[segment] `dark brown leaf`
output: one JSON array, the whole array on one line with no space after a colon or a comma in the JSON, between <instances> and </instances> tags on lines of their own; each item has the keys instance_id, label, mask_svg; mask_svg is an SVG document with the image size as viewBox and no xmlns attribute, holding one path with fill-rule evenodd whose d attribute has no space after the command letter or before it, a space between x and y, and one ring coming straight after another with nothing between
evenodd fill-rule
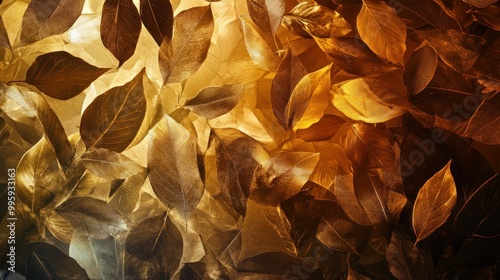
<instances>
[{"instance_id":1,"label":"dark brown leaf","mask_svg":"<svg viewBox=\"0 0 500 280\"><path fill-rule=\"evenodd\" d=\"M218 181L220 186L222 198L238 212L244 216L245 213L247 198L249 194L254 170L259 163L255 158L268 158L267 151L256 141L240 131L233 129L216 129L211 133L209 145L215 148Z\"/></svg>"},{"instance_id":2,"label":"dark brown leaf","mask_svg":"<svg viewBox=\"0 0 500 280\"><path fill-rule=\"evenodd\" d=\"M485 8L497 2L497 0L465 0L463 1L474 6L478 8Z\"/></svg>"},{"instance_id":3,"label":"dark brown leaf","mask_svg":"<svg viewBox=\"0 0 500 280\"><path fill-rule=\"evenodd\" d=\"M348 34L351 30L351 26L339 13L328 8L317 4L305 1L305 2L300 3L291 10L287 16L286 14L283 18L284 25L292 31L301 36L306 37L310 37L312 36L320 38L339 37Z\"/></svg>"},{"instance_id":4,"label":"dark brown leaf","mask_svg":"<svg viewBox=\"0 0 500 280\"><path fill-rule=\"evenodd\" d=\"M207 119L211 119L217 117L226 113L233 109L239 101L244 91L244 87L239 85L227 85L219 87L208 87L199 92L197 96L186 102L185 107L199 115Z\"/></svg>"},{"instance_id":5,"label":"dark brown leaf","mask_svg":"<svg viewBox=\"0 0 500 280\"><path fill-rule=\"evenodd\" d=\"M146 111L147 106L143 89L143 78L145 69L135 76L131 81L121 86L113 88L95 98L83 113L80 128L80 132L82 139L88 150L95 148L105 148L112 151L121 152L127 148L134 139L142 124Z\"/></svg>"},{"instance_id":6,"label":"dark brown leaf","mask_svg":"<svg viewBox=\"0 0 500 280\"><path fill-rule=\"evenodd\" d=\"M421 248L414 246L414 243L406 239L398 231L393 231L392 234L391 241L387 248L387 256L386 254L390 272L398 279L411 279L420 280L433 279L432 262L431 256Z\"/></svg>"},{"instance_id":7,"label":"dark brown leaf","mask_svg":"<svg viewBox=\"0 0 500 280\"><path fill-rule=\"evenodd\" d=\"M110 68L99 68L92 65L80 58L63 51L57 51L38 56L26 73L26 82L37 87L40 90L51 97L63 100L69 99L79 94L91 84L95 80Z\"/></svg>"},{"instance_id":8,"label":"dark brown leaf","mask_svg":"<svg viewBox=\"0 0 500 280\"><path fill-rule=\"evenodd\" d=\"M22 18L21 44L24 45L36 42L50 36L60 34L65 32L73 25L80 15L84 6L85 0L32 0Z\"/></svg>"},{"instance_id":9,"label":"dark brown leaf","mask_svg":"<svg viewBox=\"0 0 500 280\"><path fill-rule=\"evenodd\" d=\"M180 82L193 75L205 60L211 43L210 41L214 28L214 24L211 6L197 7L183 11L176 16L174 20L173 37L172 41L164 40L160 47L159 58L160 69L163 77L164 83L173 83Z\"/></svg>"},{"instance_id":10,"label":"dark brown leaf","mask_svg":"<svg viewBox=\"0 0 500 280\"><path fill-rule=\"evenodd\" d=\"M179 267L183 251L183 240L180 232L167 214L165 213L161 215L148 218L142 221L132 228L127 238L126 243L124 267L126 275L149 279L169 279Z\"/></svg>"},{"instance_id":11,"label":"dark brown leaf","mask_svg":"<svg viewBox=\"0 0 500 280\"><path fill-rule=\"evenodd\" d=\"M275 50L276 46L274 40L274 35L281 23L282 18L284 14L285 8L285 0L247 0L247 3L249 14L254 23L258 26L263 33L262 36L267 43Z\"/></svg>"},{"instance_id":12,"label":"dark brown leaf","mask_svg":"<svg viewBox=\"0 0 500 280\"><path fill-rule=\"evenodd\" d=\"M405 41L406 39L406 27L403 21L399 18L394 9L388 6L384 1L372 0L364 0L362 8L357 18L357 26L360 37L370 48L373 52L383 59L389 61L393 64L402 66L404 64L403 57L406 47Z\"/></svg>"},{"instance_id":13,"label":"dark brown leaf","mask_svg":"<svg viewBox=\"0 0 500 280\"><path fill-rule=\"evenodd\" d=\"M436 70L438 63L438 58L436 53L432 47L431 47L425 42L411 55L406 65L404 76L405 84L409 95L414 95L420 93L429 83L432 79Z\"/></svg>"},{"instance_id":14,"label":"dark brown leaf","mask_svg":"<svg viewBox=\"0 0 500 280\"><path fill-rule=\"evenodd\" d=\"M473 266L492 265L499 258L499 252L490 249L497 247L500 242L500 237L498 234L500 231L500 223L497 222L500 215L500 195L499 180L500 176L498 174L488 180L469 197L466 202L458 212L454 220L452 233L453 235L454 247L457 252L455 262L461 265L469 265Z\"/></svg>"},{"instance_id":15,"label":"dark brown leaf","mask_svg":"<svg viewBox=\"0 0 500 280\"><path fill-rule=\"evenodd\" d=\"M30 252L27 258L27 266L26 275L27 279L38 279L42 280L63 279L90 279L83 268L81 268L75 260L65 254L59 249L53 245L41 242L37 242L29 245Z\"/></svg>"},{"instance_id":16,"label":"dark brown leaf","mask_svg":"<svg viewBox=\"0 0 500 280\"><path fill-rule=\"evenodd\" d=\"M69 221L76 230L87 233L91 237L99 239L105 239L111 236L115 236L127 230L127 226L121 215L104 201L89 197L74 197L69 199L57 207L56 211L67 220Z\"/></svg>"},{"instance_id":17,"label":"dark brown leaf","mask_svg":"<svg viewBox=\"0 0 500 280\"><path fill-rule=\"evenodd\" d=\"M1 47L10 48L10 43L7 32L5 28L4 23L1 17L0 18L0 45Z\"/></svg>"},{"instance_id":18,"label":"dark brown leaf","mask_svg":"<svg viewBox=\"0 0 500 280\"><path fill-rule=\"evenodd\" d=\"M413 228L418 242L428 237L446 221L455 205L457 197L457 192L454 180L450 170L451 161L425 183L418 193L416 200L414 204L412 219Z\"/></svg>"},{"instance_id":19,"label":"dark brown leaf","mask_svg":"<svg viewBox=\"0 0 500 280\"><path fill-rule=\"evenodd\" d=\"M495 95L483 101L469 121L465 134L465 136L470 137L476 140L487 144L494 145L500 144L500 132L497 128L500 123L500 118L497 113L500 105L500 94L495 94Z\"/></svg>"},{"instance_id":20,"label":"dark brown leaf","mask_svg":"<svg viewBox=\"0 0 500 280\"><path fill-rule=\"evenodd\" d=\"M367 244L371 230L367 227L362 226L350 220L340 206L333 204L324 215L318 227L318 230L316 236L321 242L330 248L336 250L355 253L360 256Z\"/></svg>"},{"instance_id":21,"label":"dark brown leaf","mask_svg":"<svg viewBox=\"0 0 500 280\"><path fill-rule=\"evenodd\" d=\"M159 46L161 45L164 40L170 41L172 37L173 25L174 18L172 6L169 0L140 0L140 12L142 21L144 25Z\"/></svg>"},{"instance_id":22,"label":"dark brown leaf","mask_svg":"<svg viewBox=\"0 0 500 280\"><path fill-rule=\"evenodd\" d=\"M176 208L184 217L196 207L201 198L204 191L204 185L201 179L197 159L197 146L188 130L176 122L170 116L165 116L163 120L159 122L152 134L153 135L148 152L148 160L149 176L153 190L163 204L171 208Z\"/></svg>"},{"instance_id":23,"label":"dark brown leaf","mask_svg":"<svg viewBox=\"0 0 500 280\"><path fill-rule=\"evenodd\" d=\"M290 49L281 63L274 79L273 79L271 91L271 98L274 115L275 115L280 125L286 129L290 128L290 124L288 119L286 119L286 109L293 91L303 76L308 73L298 58L291 53Z\"/></svg>"},{"instance_id":24,"label":"dark brown leaf","mask_svg":"<svg viewBox=\"0 0 500 280\"><path fill-rule=\"evenodd\" d=\"M488 26L493 29L497 31L500 31L500 7L498 6L491 6L486 8L473 10L472 12L479 22Z\"/></svg>"},{"instance_id":25,"label":"dark brown leaf","mask_svg":"<svg viewBox=\"0 0 500 280\"><path fill-rule=\"evenodd\" d=\"M447 14L435 1L427 1L401 0L392 2L393 7L398 11L398 15L403 19L407 25L417 29L421 28L425 28L429 26L442 30L455 29L460 29L459 25L456 19Z\"/></svg>"},{"instance_id":26,"label":"dark brown leaf","mask_svg":"<svg viewBox=\"0 0 500 280\"><path fill-rule=\"evenodd\" d=\"M103 6L101 23L100 28L101 39L104 45L118 60L120 66L134 54L141 29L141 18L137 9L132 0L106 0Z\"/></svg>"}]
</instances>

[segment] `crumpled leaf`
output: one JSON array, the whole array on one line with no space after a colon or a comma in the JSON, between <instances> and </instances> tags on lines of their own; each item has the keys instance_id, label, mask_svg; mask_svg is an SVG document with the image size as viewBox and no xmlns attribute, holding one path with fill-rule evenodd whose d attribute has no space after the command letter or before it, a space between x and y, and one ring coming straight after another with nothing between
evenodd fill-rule
<instances>
[{"instance_id":1,"label":"crumpled leaf","mask_svg":"<svg viewBox=\"0 0 500 280\"><path fill-rule=\"evenodd\" d=\"M183 240L180 232L167 214L167 212L161 215L155 216L145 219L132 228L127 237L125 248L125 253L124 268L126 275L150 279L169 279L175 272L179 266L183 252Z\"/></svg>"},{"instance_id":2,"label":"crumpled leaf","mask_svg":"<svg viewBox=\"0 0 500 280\"><path fill-rule=\"evenodd\" d=\"M74 197L67 200L57 207L56 211L73 225L74 228L80 232L85 232L91 237L98 239L105 239L110 236L114 236L127 230L127 226L122 216L115 210L109 206L109 204L104 201L89 197Z\"/></svg>"},{"instance_id":3,"label":"crumpled leaf","mask_svg":"<svg viewBox=\"0 0 500 280\"><path fill-rule=\"evenodd\" d=\"M250 197L257 202L266 205L276 205L298 193L303 186L307 181L312 173L319 159L319 153L295 152L281 152L272 157L263 167L258 166L255 171L250 193Z\"/></svg>"},{"instance_id":4,"label":"crumpled leaf","mask_svg":"<svg viewBox=\"0 0 500 280\"><path fill-rule=\"evenodd\" d=\"M405 113L407 104L405 91L398 81L378 78L357 78L333 85L332 90L334 96L333 101L334 106L344 113L347 116L352 119L370 123L377 123L387 121Z\"/></svg>"},{"instance_id":5,"label":"crumpled leaf","mask_svg":"<svg viewBox=\"0 0 500 280\"><path fill-rule=\"evenodd\" d=\"M205 118L210 119L217 117L226 113L233 109L239 101L244 90L243 86L235 85L226 85L219 87L208 87L199 92L197 96L185 103L185 107Z\"/></svg>"},{"instance_id":6,"label":"crumpled leaf","mask_svg":"<svg viewBox=\"0 0 500 280\"><path fill-rule=\"evenodd\" d=\"M148 158L149 178L154 191L162 203L169 207L178 209L185 218L189 212L194 209L200 200L204 190L204 185L201 179L197 159L197 146L188 130L176 122L170 116L165 116L157 125L152 134L152 138L148 152Z\"/></svg>"},{"instance_id":7,"label":"crumpled leaf","mask_svg":"<svg viewBox=\"0 0 500 280\"><path fill-rule=\"evenodd\" d=\"M500 103L500 94L495 94L495 95L483 101L479 106L469 121L466 129L465 136L470 137L476 140L487 144L494 145L500 144L500 133L497 128L500 121L500 118L498 117L497 110Z\"/></svg>"},{"instance_id":8,"label":"crumpled leaf","mask_svg":"<svg viewBox=\"0 0 500 280\"><path fill-rule=\"evenodd\" d=\"M273 80L271 90L271 99L273 111L279 124L286 129L290 128L291 123L288 122L292 121L287 117L286 112L292 94L296 86L300 81L303 76L308 73L298 58L289 51L281 63Z\"/></svg>"},{"instance_id":9,"label":"crumpled leaf","mask_svg":"<svg viewBox=\"0 0 500 280\"><path fill-rule=\"evenodd\" d=\"M105 148L117 152L121 152L127 148L134 139L142 124L146 111L147 104L143 90L143 77L145 70L143 69L129 82L121 86L115 87L96 97L83 113L80 128L80 132L82 139L88 150L95 148Z\"/></svg>"},{"instance_id":10,"label":"crumpled leaf","mask_svg":"<svg viewBox=\"0 0 500 280\"><path fill-rule=\"evenodd\" d=\"M76 232L71 241L69 248L69 255L74 258L81 267L84 268L91 279L115 279L118 277L119 267L119 262L117 249L115 243L115 239L111 236L105 239L96 239L90 237L84 233Z\"/></svg>"},{"instance_id":11,"label":"crumpled leaf","mask_svg":"<svg viewBox=\"0 0 500 280\"><path fill-rule=\"evenodd\" d=\"M207 56L210 43L214 28L214 24L211 6L193 8L181 12L174 19L173 36L172 41L164 40L160 46L159 59L159 63L164 83L173 83L180 82L193 75L205 60Z\"/></svg>"},{"instance_id":12,"label":"crumpled leaf","mask_svg":"<svg viewBox=\"0 0 500 280\"><path fill-rule=\"evenodd\" d=\"M159 46L160 46L164 40L170 41L172 38L174 15L172 6L169 0L140 0L140 11L141 19L144 25Z\"/></svg>"},{"instance_id":13,"label":"crumpled leaf","mask_svg":"<svg viewBox=\"0 0 500 280\"><path fill-rule=\"evenodd\" d=\"M66 100L74 97L79 94L91 84L95 80L110 68L99 68L92 65L80 58L63 51L57 51L38 56L26 73L26 82L37 87L40 90L51 97L62 100Z\"/></svg>"},{"instance_id":14,"label":"crumpled leaf","mask_svg":"<svg viewBox=\"0 0 500 280\"><path fill-rule=\"evenodd\" d=\"M48 243L40 242L29 244L28 249L29 247L30 252L27 258L27 268L26 275L27 279L38 279L42 280L61 279L90 279L83 268L81 268L75 260L65 254L58 248Z\"/></svg>"},{"instance_id":15,"label":"crumpled leaf","mask_svg":"<svg viewBox=\"0 0 500 280\"><path fill-rule=\"evenodd\" d=\"M65 32L73 25L80 15L84 6L85 0L78 0L74 1L70 0L32 0L23 16L22 23L21 44L24 45L36 42L50 36L60 34Z\"/></svg>"},{"instance_id":16,"label":"crumpled leaf","mask_svg":"<svg viewBox=\"0 0 500 280\"><path fill-rule=\"evenodd\" d=\"M283 17L283 22L285 26L298 35L305 37L310 37L312 36L320 38L339 37L348 34L352 29L350 25L339 13L321 5L311 2L304 1L295 6L289 13Z\"/></svg>"},{"instance_id":17,"label":"crumpled leaf","mask_svg":"<svg viewBox=\"0 0 500 280\"><path fill-rule=\"evenodd\" d=\"M418 193L413 209L412 221L413 227L416 237L416 243L428 237L446 221L455 205L457 197L457 192L454 180L450 170L451 160L444 167L425 183Z\"/></svg>"},{"instance_id":18,"label":"crumpled leaf","mask_svg":"<svg viewBox=\"0 0 500 280\"><path fill-rule=\"evenodd\" d=\"M137 9L132 0L105 0L102 11L102 17L100 27L101 40L104 45L118 60L120 66L134 54L141 29L141 18Z\"/></svg>"},{"instance_id":19,"label":"crumpled leaf","mask_svg":"<svg viewBox=\"0 0 500 280\"><path fill-rule=\"evenodd\" d=\"M5 28L3 20L2 20L0 16L0 46L5 48L9 48L10 47L10 43L7 32Z\"/></svg>"},{"instance_id":20,"label":"crumpled leaf","mask_svg":"<svg viewBox=\"0 0 500 280\"><path fill-rule=\"evenodd\" d=\"M410 57L406 65L405 72L403 78L409 95L414 95L420 93L429 83L432 79L437 68L438 62L438 58L436 53L433 48L428 45L425 41Z\"/></svg>"},{"instance_id":21,"label":"crumpled leaf","mask_svg":"<svg viewBox=\"0 0 500 280\"><path fill-rule=\"evenodd\" d=\"M406 47L405 41L406 39L406 27L404 23L398 16L395 10L387 5L384 1L372 0L364 0L363 5L356 21L359 34L361 38L370 48L370 49L380 57L396 65L404 65L403 57Z\"/></svg>"},{"instance_id":22,"label":"crumpled leaf","mask_svg":"<svg viewBox=\"0 0 500 280\"><path fill-rule=\"evenodd\" d=\"M124 155L105 149L94 149L87 152L80 157L80 160L86 168L94 174L102 178L114 180L119 179L124 179L145 171L145 169L137 163Z\"/></svg>"},{"instance_id":23,"label":"crumpled leaf","mask_svg":"<svg viewBox=\"0 0 500 280\"><path fill-rule=\"evenodd\" d=\"M55 153L48 141L43 138L28 151L21 159L17 167L16 186L19 199L27 205L31 211L36 213L43 208L51 203L60 191L64 177L62 172L59 167Z\"/></svg>"}]
</instances>

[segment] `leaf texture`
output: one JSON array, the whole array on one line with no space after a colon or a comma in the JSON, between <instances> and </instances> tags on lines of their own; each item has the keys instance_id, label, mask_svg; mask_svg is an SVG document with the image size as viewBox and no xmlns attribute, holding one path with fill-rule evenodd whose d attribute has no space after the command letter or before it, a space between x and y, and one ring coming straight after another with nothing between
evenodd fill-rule
<instances>
[{"instance_id":1,"label":"leaf texture","mask_svg":"<svg viewBox=\"0 0 500 280\"><path fill-rule=\"evenodd\" d=\"M171 42L164 40L160 47L159 58L160 69L163 77L164 83L173 83L180 82L193 75L205 60L210 46L210 40L212 36L214 28L214 24L211 6L197 7L181 12L175 17L173 31L174 36Z\"/></svg>"},{"instance_id":2,"label":"leaf texture","mask_svg":"<svg viewBox=\"0 0 500 280\"><path fill-rule=\"evenodd\" d=\"M59 279L70 279L74 280L81 279L90 279L83 268L81 268L75 260L65 254L59 249L53 245L41 242L37 242L29 245L30 252L27 259L27 266L28 268L26 274L27 279L38 279L42 280Z\"/></svg>"},{"instance_id":3,"label":"leaf texture","mask_svg":"<svg viewBox=\"0 0 500 280\"><path fill-rule=\"evenodd\" d=\"M125 179L145 171L145 169L137 163L124 155L105 149L94 149L81 156L80 160L86 168L94 174L100 177L113 180L120 179Z\"/></svg>"},{"instance_id":4,"label":"leaf texture","mask_svg":"<svg viewBox=\"0 0 500 280\"><path fill-rule=\"evenodd\" d=\"M57 35L65 32L73 25L80 15L84 6L85 0L78 0L74 1L68 0L33 0L29 5L23 16L22 22L21 43L23 45L36 42L53 35Z\"/></svg>"},{"instance_id":5,"label":"leaf texture","mask_svg":"<svg viewBox=\"0 0 500 280\"><path fill-rule=\"evenodd\" d=\"M51 97L62 100L66 100L74 97L90 86L91 83L104 73L110 68L99 68L89 64L80 58L63 51L57 51L38 56L28 70L26 76L26 82L37 87L40 90Z\"/></svg>"},{"instance_id":6,"label":"leaf texture","mask_svg":"<svg viewBox=\"0 0 500 280\"><path fill-rule=\"evenodd\" d=\"M5 48L9 48L10 46L10 42L9 40L7 31L6 31L4 23L2 19L0 17L0 46L4 47Z\"/></svg>"},{"instance_id":7,"label":"leaf texture","mask_svg":"<svg viewBox=\"0 0 500 280\"><path fill-rule=\"evenodd\" d=\"M100 29L101 39L104 46L119 60L119 67L134 54L141 29L141 18L137 9L132 1L133 0L106 0L103 5Z\"/></svg>"},{"instance_id":8,"label":"leaf texture","mask_svg":"<svg viewBox=\"0 0 500 280\"><path fill-rule=\"evenodd\" d=\"M173 10L172 6L169 0L140 0L140 11L141 19L144 25L154 39L156 43L160 46L164 40L170 41L172 38L174 17Z\"/></svg>"},{"instance_id":9,"label":"leaf texture","mask_svg":"<svg viewBox=\"0 0 500 280\"><path fill-rule=\"evenodd\" d=\"M455 205L457 197L457 192L454 180L450 170L451 160L437 173L425 183L418 193L413 210L412 222L417 241L417 242L428 237L446 221Z\"/></svg>"},{"instance_id":10,"label":"leaf texture","mask_svg":"<svg viewBox=\"0 0 500 280\"><path fill-rule=\"evenodd\" d=\"M183 240L180 232L170 218L165 213L161 215L148 218L142 221L132 228L127 238L125 248L125 270L128 275L153 279L167 279L171 277L179 267L183 250Z\"/></svg>"},{"instance_id":11,"label":"leaf texture","mask_svg":"<svg viewBox=\"0 0 500 280\"><path fill-rule=\"evenodd\" d=\"M170 117L166 116L159 123L153 132L154 138L152 138L148 152L148 159L149 177L154 191L162 203L171 208L175 208L181 212L185 218L189 212L194 209L200 200L204 190L204 185L201 179L197 161L197 146L188 131ZM181 155L177 151L184 151Z\"/></svg>"},{"instance_id":12,"label":"leaf texture","mask_svg":"<svg viewBox=\"0 0 500 280\"><path fill-rule=\"evenodd\" d=\"M219 87L208 87L199 92L197 96L185 103L185 107L191 110L197 114L205 118L210 119L217 117L226 113L233 109L239 101L244 89L242 86L234 85L227 85Z\"/></svg>"},{"instance_id":13,"label":"leaf texture","mask_svg":"<svg viewBox=\"0 0 500 280\"><path fill-rule=\"evenodd\" d=\"M129 82L121 86L113 88L95 98L83 113L81 122L80 131L82 139L88 150L95 148L103 148L118 152L125 150L134 139L142 124L146 111L147 102L146 102L143 90L143 81L144 69Z\"/></svg>"},{"instance_id":14,"label":"leaf texture","mask_svg":"<svg viewBox=\"0 0 500 280\"><path fill-rule=\"evenodd\" d=\"M479 106L474 114L469 121L465 134L467 136L487 144L494 145L500 144L499 139L500 136L498 130L494 128L497 127L500 120L495 113L500 103L500 94L496 94L490 98L483 101Z\"/></svg>"},{"instance_id":15,"label":"leaf texture","mask_svg":"<svg viewBox=\"0 0 500 280\"><path fill-rule=\"evenodd\" d=\"M84 233L76 233L72 238L69 249L69 255L75 259L82 268L84 268L91 279L114 279L118 277L119 263L118 255L116 249L115 240L112 236L102 240L89 237Z\"/></svg>"},{"instance_id":16,"label":"leaf texture","mask_svg":"<svg viewBox=\"0 0 500 280\"><path fill-rule=\"evenodd\" d=\"M396 65L403 65L403 56L406 49L405 41L406 39L406 27L403 21L399 18L394 9L386 5L385 2L376 0L364 0L362 8L357 18L357 25L360 37L370 48L370 49L380 57Z\"/></svg>"},{"instance_id":17,"label":"leaf texture","mask_svg":"<svg viewBox=\"0 0 500 280\"><path fill-rule=\"evenodd\" d=\"M432 79L437 68L438 62L438 58L436 53L433 48L428 45L427 43L423 43L410 57L406 65L404 76L405 84L407 88L407 92L411 95L419 94L429 84Z\"/></svg>"},{"instance_id":18,"label":"leaf texture","mask_svg":"<svg viewBox=\"0 0 500 280\"><path fill-rule=\"evenodd\" d=\"M85 232L91 237L98 239L105 239L110 236L114 236L127 230L127 226L121 215L117 211L113 209L104 201L89 197L74 197L69 199L57 207L56 211L67 220L71 223L73 227L81 232Z\"/></svg>"}]
</instances>

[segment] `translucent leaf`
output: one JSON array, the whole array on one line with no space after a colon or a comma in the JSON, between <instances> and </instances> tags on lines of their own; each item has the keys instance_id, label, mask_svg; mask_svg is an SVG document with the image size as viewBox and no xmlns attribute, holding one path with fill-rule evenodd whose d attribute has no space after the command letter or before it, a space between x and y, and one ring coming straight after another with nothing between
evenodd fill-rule
<instances>
[{"instance_id":1,"label":"translucent leaf","mask_svg":"<svg viewBox=\"0 0 500 280\"><path fill-rule=\"evenodd\" d=\"M145 171L145 169L134 161L124 155L105 149L94 149L87 152L81 156L80 160L86 168L94 174L100 177L113 180L118 179L124 179Z\"/></svg>"},{"instance_id":2,"label":"translucent leaf","mask_svg":"<svg viewBox=\"0 0 500 280\"><path fill-rule=\"evenodd\" d=\"M197 159L197 146L190 133L181 125L176 122L169 116L165 116L163 120L159 122L152 134L153 135L148 153L148 159L149 177L154 191L162 203L171 208L177 208L185 218L188 213L194 209L200 200L204 190L204 185L201 179Z\"/></svg>"},{"instance_id":3,"label":"translucent leaf","mask_svg":"<svg viewBox=\"0 0 500 280\"><path fill-rule=\"evenodd\" d=\"M74 258L81 267L84 268L91 279L116 279L118 275L119 264L118 253L115 243L115 239L111 236L105 239L96 239L90 237L84 233L76 232L72 239L69 248L69 255Z\"/></svg>"},{"instance_id":4,"label":"translucent leaf","mask_svg":"<svg viewBox=\"0 0 500 280\"><path fill-rule=\"evenodd\" d=\"M159 59L159 63L164 83L174 83L183 81L194 74L205 60L207 56L210 43L214 28L214 24L211 6L193 8L181 12L175 17L173 31L174 36L172 41L164 40L160 46Z\"/></svg>"},{"instance_id":5,"label":"translucent leaf","mask_svg":"<svg viewBox=\"0 0 500 280\"><path fill-rule=\"evenodd\" d=\"M57 207L56 211L73 225L76 230L80 232L84 232L91 237L99 239L105 239L110 236L114 236L127 230L127 226L121 215L117 211L113 209L104 201L89 197L74 197L69 199Z\"/></svg>"},{"instance_id":6,"label":"translucent leaf","mask_svg":"<svg viewBox=\"0 0 500 280\"><path fill-rule=\"evenodd\" d=\"M500 137L498 129L496 129L500 120L497 113L497 109L500 103L500 94L496 94L488 99L484 100L470 119L466 129L465 135L472 138L476 140L487 144L494 145L500 144Z\"/></svg>"},{"instance_id":7,"label":"translucent leaf","mask_svg":"<svg viewBox=\"0 0 500 280\"><path fill-rule=\"evenodd\" d=\"M413 209L413 213L412 220L413 228L417 238L416 242L424 239L428 237L446 221L455 205L457 197L457 192L454 180L450 170L451 161L425 183L418 193Z\"/></svg>"},{"instance_id":8,"label":"translucent leaf","mask_svg":"<svg viewBox=\"0 0 500 280\"><path fill-rule=\"evenodd\" d=\"M23 16L22 23L21 44L24 45L38 41L50 36L60 34L65 32L73 25L80 15L84 6L85 0L78 0L74 1L70 0L35 0L30 2L29 6Z\"/></svg>"},{"instance_id":9,"label":"translucent leaf","mask_svg":"<svg viewBox=\"0 0 500 280\"><path fill-rule=\"evenodd\" d=\"M64 176L57 163L57 159L51 146L43 137L39 142L28 151L21 159L17 168L16 185L19 198L22 201L30 208L30 210L36 213L41 209L50 204L60 191Z\"/></svg>"},{"instance_id":10,"label":"translucent leaf","mask_svg":"<svg viewBox=\"0 0 500 280\"><path fill-rule=\"evenodd\" d=\"M62 100L67 100L77 95L89 86L95 80L110 68L99 68L89 64L80 58L63 51L57 51L38 56L28 70L26 76L26 82L37 87L41 91L50 96Z\"/></svg>"},{"instance_id":11,"label":"translucent leaf","mask_svg":"<svg viewBox=\"0 0 500 280\"><path fill-rule=\"evenodd\" d=\"M183 240L180 232L170 218L165 213L161 215L150 217L140 222L132 228L126 240L124 266L125 273L132 276L151 279L168 279L175 273L179 266L183 252Z\"/></svg>"},{"instance_id":12,"label":"translucent leaf","mask_svg":"<svg viewBox=\"0 0 500 280\"><path fill-rule=\"evenodd\" d=\"M410 57L406 65L405 72L403 77L407 88L407 92L411 95L414 95L420 93L427 86L434 76L438 63L438 58L436 53L433 48L428 45L427 43L423 43Z\"/></svg>"}]
</instances>

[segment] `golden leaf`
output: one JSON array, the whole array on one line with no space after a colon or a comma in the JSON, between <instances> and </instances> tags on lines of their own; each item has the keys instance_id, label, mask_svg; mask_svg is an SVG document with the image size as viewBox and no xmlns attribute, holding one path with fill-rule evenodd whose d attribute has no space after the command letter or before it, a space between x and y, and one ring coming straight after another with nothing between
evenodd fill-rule
<instances>
[{"instance_id":1,"label":"golden leaf","mask_svg":"<svg viewBox=\"0 0 500 280\"><path fill-rule=\"evenodd\" d=\"M450 170L451 160L444 167L425 183L423 187L419 190L413 209L412 221L413 227L416 237L416 243L428 237L443 224L445 223L455 205L457 198L457 192L454 180Z\"/></svg>"},{"instance_id":2,"label":"golden leaf","mask_svg":"<svg viewBox=\"0 0 500 280\"><path fill-rule=\"evenodd\" d=\"M396 65L404 65L403 57L406 47L405 41L406 39L406 27L404 23L398 16L395 10L387 5L384 1L372 0L363 0L363 6L357 18L357 25L359 34L361 38L370 48L376 54L383 59L387 60Z\"/></svg>"},{"instance_id":3,"label":"golden leaf","mask_svg":"<svg viewBox=\"0 0 500 280\"><path fill-rule=\"evenodd\" d=\"M418 47L410 57L406 65L404 76L403 76L407 91L410 95L414 95L420 93L429 83L432 79L437 68L438 62L438 58L436 53L433 48L429 46L427 42L424 42Z\"/></svg>"}]
</instances>

